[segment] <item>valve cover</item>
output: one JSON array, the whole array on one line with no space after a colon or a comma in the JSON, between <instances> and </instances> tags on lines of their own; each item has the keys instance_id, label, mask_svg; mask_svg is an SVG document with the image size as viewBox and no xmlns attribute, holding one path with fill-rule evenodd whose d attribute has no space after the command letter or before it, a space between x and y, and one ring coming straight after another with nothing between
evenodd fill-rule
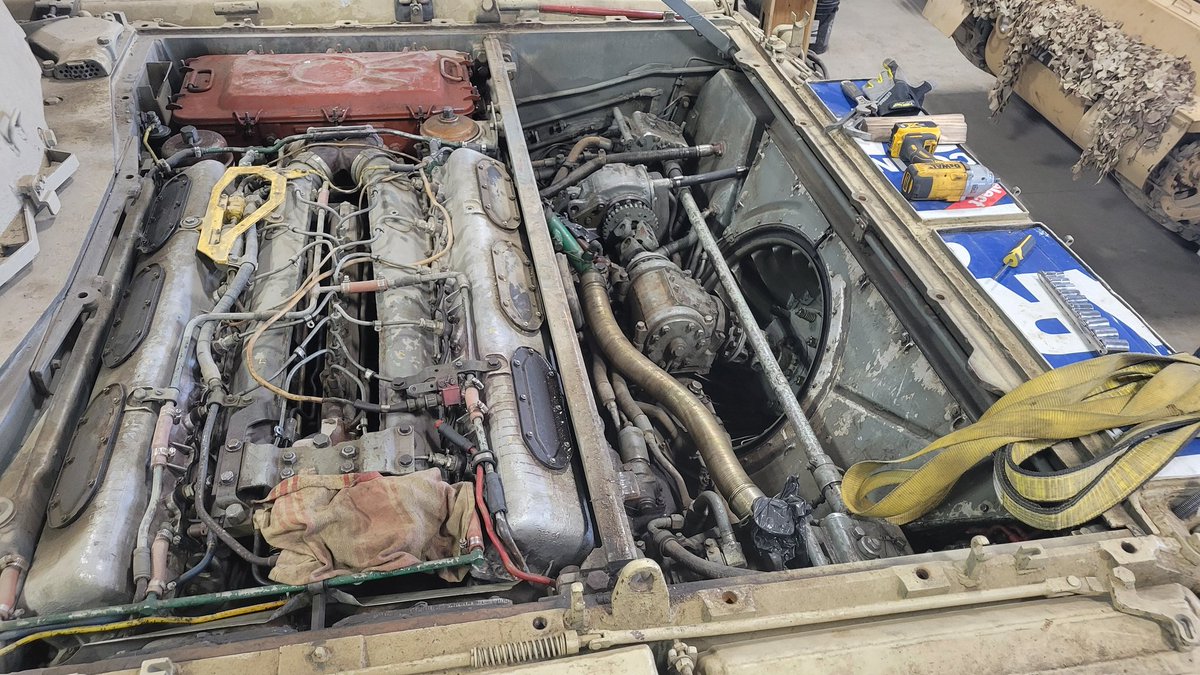
<instances>
[{"instance_id":1,"label":"valve cover","mask_svg":"<svg viewBox=\"0 0 1200 675\"><path fill-rule=\"evenodd\" d=\"M340 53L208 55L186 60L183 85L175 104L174 122L215 131L234 141L259 143L301 132L312 126L368 124L418 134L421 121L448 108L458 115L471 116L479 95L471 83L469 55L457 51L437 50L432 51ZM410 144L393 136L384 139L392 147L403 147Z\"/></svg>"}]
</instances>

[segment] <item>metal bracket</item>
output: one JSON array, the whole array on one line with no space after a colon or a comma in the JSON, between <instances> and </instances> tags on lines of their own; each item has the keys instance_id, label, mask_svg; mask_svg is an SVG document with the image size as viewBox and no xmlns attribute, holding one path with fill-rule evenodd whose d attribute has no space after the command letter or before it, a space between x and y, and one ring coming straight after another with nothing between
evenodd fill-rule
<instances>
[{"instance_id":1,"label":"metal bracket","mask_svg":"<svg viewBox=\"0 0 1200 675\"><path fill-rule=\"evenodd\" d=\"M44 207L54 216L59 212L62 203L56 191L78 170L79 161L73 154L46 148L45 156L51 166L48 170L21 179L16 186L18 191L25 199L20 215L0 234L0 285L6 283L32 262L41 250L37 235L36 216Z\"/></svg>"},{"instance_id":2,"label":"metal bracket","mask_svg":"<svg viewBox=\"0 0 1200 675\"><path fill-rule=\"evenodd\" d=\"M437 365L424 369L409 377L395 380L392 384L392 388L407 397L413 398L440 391L443 384L458 384L461 375L479 375L502 368L503 361L498 355L489 355L483 360L469 360L459 359L451 363Z\"/></svg>"},{"instance_id":3,"label":"metal bracket","mask_svg":"<svg viewBox=\"0 0 1200 675\"><path fill-rule=\"evenodd\" d=\"M693 8L687 0L663 0L665 4L691 26L718 50L722 56L731 56L738 48L732 38Z\"/></svg>"},{"instance_id":4,"label":"metal bracket","mask_svg":"<svg viewBox=\"0 0 1200 675\"><path fill-rule=\"evenodd\" d=\"M669 591L662 569L652 560L643 558L630 561L620 570L614 583L610 604L610 617L604 622L612 627L633 628L669 624L671 611Z\"/></svg>"},{"instance_id":5,"label":"metal bracket","mask_svg":"<svg viewBox=\"0 0 1200 675\"><path fill-rule=\"evenodd\" d=\"M53 391L54 378L61 365L62 357L74 343L74 338L82 329L82 325L93 316L98 304L104 296L98 279L90 282L81 282L71 287L57 309L35 355L29 371L34 388L43 396L49 396Z\"/></svg>"},{"instance_id":6,"label":"metal bracket","mask_svg":"<svg viewBox=\"0 0 1200 675\"><path fill-rule=\"evenodd\" d=\"M1149 619L1163 626L1173 645L1178 651L1189 651L1200 644L1200 599L1189 589L1179 584L1166 584L1139 590L1135 588L1136 579L1132 570L1126 567L1119 566L1112 569L1110 578L1112 605L1120 612Z\"/></svg>"},{"instance_id":7,"label":"metal bracket","mask_svg":"<svg viewBox=\"0 0 1200 675\"><path fill-rule=\"evenodd\" d=\"M286 180L301 176L302 172L278 172L264 166L250 166L229 168L213 188L201 228L201 235L196 249L219 265L230 265L229 259L236 240L252 226L262 220L285 201ZM267 200L250 214L244 217L232 198L222 194L238 177L257 176L270 182L270 190Z\"/></svg>"}]
</instances>

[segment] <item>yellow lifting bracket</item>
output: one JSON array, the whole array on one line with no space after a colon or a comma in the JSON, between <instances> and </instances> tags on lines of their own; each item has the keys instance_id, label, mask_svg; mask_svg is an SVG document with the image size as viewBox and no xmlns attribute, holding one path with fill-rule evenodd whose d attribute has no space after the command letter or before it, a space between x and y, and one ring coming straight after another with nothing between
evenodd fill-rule
<instances>
[{"instance_id":1,"label":"yellow lifting bracket","mask_svg":"<svg viewBox=\"0 0 1200 675\"><path fill-rule=\"evenodd\" d=\"M230 167L213 188L201 228L197 250L220 265L227 265L235 242L243 233L266 217L284 202L287 180L305 175L302 171L280 172L264 166ZM269 196L261 205L248 215L244 215L246 200L243 196L223 194L238 179L247 176L258 176L270 182Z\"/></svg>"}]
</instances>

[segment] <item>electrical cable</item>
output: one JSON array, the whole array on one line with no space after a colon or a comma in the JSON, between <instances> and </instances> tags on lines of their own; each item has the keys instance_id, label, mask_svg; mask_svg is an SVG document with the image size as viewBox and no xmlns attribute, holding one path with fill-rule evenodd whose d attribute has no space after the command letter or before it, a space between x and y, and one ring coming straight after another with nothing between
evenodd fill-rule
<instances>
[{"instance_id":1,"label":"electrical cable","mask_svg":"<svg viewBox=\"0 0 1200 675\"><path fill-rule=\"evenodd\" d=\"M496 534L490 514L483 496L484 474L483 466L476 466L475 479L475 499L488 537L499 556L506 571L515 578L532 583L551 587L555 582L550 578L545 576L527 573L516 567Z\"/></svg>"}]
</instances>

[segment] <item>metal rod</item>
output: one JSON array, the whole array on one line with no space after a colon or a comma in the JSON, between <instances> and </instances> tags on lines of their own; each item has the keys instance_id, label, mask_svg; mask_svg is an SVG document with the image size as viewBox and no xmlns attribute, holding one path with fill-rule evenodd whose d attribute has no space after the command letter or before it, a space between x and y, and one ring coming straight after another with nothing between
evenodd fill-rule
<instances>
[{"instance_id":1,"label":"metal rod","mask_svg":"<svg viewBox=\"0 0 1200 675\"><path fill-rule=\"evenodd\" d=\"M810 470L830 509L837 513L846 513L847 509L841 494L841 473L820 443L756 319L740 290L715 238L709 229L690 190L685 188L680 191L681 201L702 249L708 254L709 263L713 266L755 355L762 367L768 383L782 407L796 434L797 440L807 458Z\"/></svg>"},{"instance_id":2,"label":"metal rod","mask_svg":"<svg viewBox=\"0 0 1200 675\"><path fill-rule=\"evenodd\" d=\"M147 615L166 610L187 608L306 592L309 587L301 585L276 584L193 596L188 596L54 614L10 621L0 622L0 632L4 632L79 622L124 615ZM483 559L483 551L475 551L466 555L423 562L396 570L380 572L364 572L335 577L322 582L325 587L337 587L360 584L383 579L472 565Z\"/></svg>"}]
</instances>

